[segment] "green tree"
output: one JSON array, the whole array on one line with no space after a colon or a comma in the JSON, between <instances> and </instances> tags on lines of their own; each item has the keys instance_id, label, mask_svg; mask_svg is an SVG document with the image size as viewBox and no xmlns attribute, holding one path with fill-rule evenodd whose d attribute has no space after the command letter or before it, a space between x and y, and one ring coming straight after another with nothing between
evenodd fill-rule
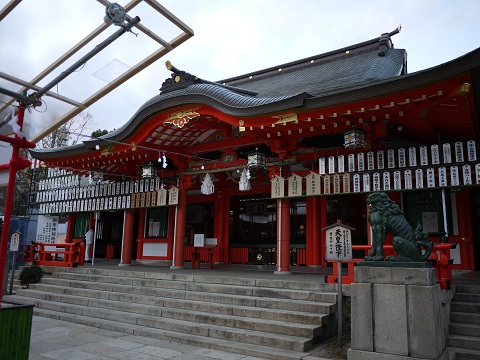
<instances>
[{"instance_id":1,"label":"green tree","mask_svg":"<svg viewBox=\"0 0 480 360\"><path fill-rule=\"evenodd\" d=\"M92 138L98 138L109 133L109 131L107 130L103 130L99 129L94 131L93 131L91 135Z\"/></svg>"}]
</instances>

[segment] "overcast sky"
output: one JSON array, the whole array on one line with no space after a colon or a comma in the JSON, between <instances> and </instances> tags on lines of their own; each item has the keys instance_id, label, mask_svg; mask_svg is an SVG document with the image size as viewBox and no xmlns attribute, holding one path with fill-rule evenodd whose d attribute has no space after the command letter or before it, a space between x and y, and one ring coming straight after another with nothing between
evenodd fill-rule
<instances>
[{"instance_id":1,"label":"overcast sky","mask_svg":"<svg viewBox=\"0 0 480 360\"><path fill-rule=\"evenodd\" d=\"M402 31L392 38L395 48L407 49L409 73L432 67L456 58L480 47L480 0L361 0L173 0L158 1L190 27L195 35L154 64L88 109L95 121L93 128L111 130L125 124L143 103L158 94L163 81L171 75L163 63L169 59L176 67L206 80L216 81L334 50L375 38L402 25ZM103 7L94 0L24 0L19 7L0 23L0 45L2 52L0 59L0 71L13 74L29 82L40 70L100 24L104 16ZM129 66L134 65L132 55L146 53L141 33L136 37L132 34L123 35L128 43L120 43L107 51L99 65L111 59ZM94 88L89 79L99 66L82 69L71 88L62 84L56 89L59 93L74 97L76 90L83 96ZM60 112L47 96L45 114L27 115L26 122L41 121L42 117L55 117ZM153 26L156 33L170 40L170 30L154 21L146 26ZM134 8L129 13L132 17L143 12ZM59 9L67 4L72 13ZM10 1L0 0L1 8ZM127 48L127 54L119 50ZM117 1L123 5L128 1ZM92 48L99 40L87 49Z\"/></svg>"}]
</instances>

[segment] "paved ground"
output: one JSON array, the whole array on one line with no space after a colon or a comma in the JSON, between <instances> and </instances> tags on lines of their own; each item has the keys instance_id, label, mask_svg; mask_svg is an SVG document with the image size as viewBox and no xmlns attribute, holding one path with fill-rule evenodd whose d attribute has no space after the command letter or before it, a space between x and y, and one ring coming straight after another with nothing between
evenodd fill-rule
<instances>
[{"instance_id":1,"label":"paved ground","mask_svg":"<svg viewBox=\"0 0 480 360\"><path fill-rule=\"evenodd\" d=\"M111 331L63 321L34 316L32 327L29 360L49 360L53 359L62 360L114 360L160 360L164 359L177 360L263 360L260 358L254 357L171 342L127 334L121 332ZM307 356L303 359L322 360L318 357Z\"/></svg>"}]
</instances>

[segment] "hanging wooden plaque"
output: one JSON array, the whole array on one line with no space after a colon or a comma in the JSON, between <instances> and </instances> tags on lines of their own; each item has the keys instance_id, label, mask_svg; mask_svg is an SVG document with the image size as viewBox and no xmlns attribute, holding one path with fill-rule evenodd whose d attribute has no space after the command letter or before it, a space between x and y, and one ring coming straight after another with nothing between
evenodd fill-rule
<instances>
[{"instance_id":1,"label":"hanging wooden plaque","mask_svg":"<svg viewBox=\"0 0 480 360\"><path fill-rule=\"evenodd\" d=\"M439 168L438 169L439 186L441 187L444 187L448 185L447 182L447 172L445 167L441 167Z\"/></svg>"},{"instance_id":2,"label":"hanging wooden plaque","mask_svg":"<svg viewBox=\"0 0 480 360\"><path fill-rule=\"evenodd\" d=\"M381 189L381 180L380 173L374 173L373 176L373 191L380 191Z\"/></svg>"},{"instance_id":3,"label":"hanging wooden plaque","mask_svg":"<svg viewBox=\"0 0 480 360\"><path fill-rule=\"evenodd\" d=\"M431 155L432 163L433 165L437 165L440 164L440 161L439 146L436 144L432 145L431 146Z\"/></svg>"},{"instance_id":4,"label":"hanging wooden plaque","mask_svg":"<svg viewBox=\"0 0 480 360\"><path fill-rule=\"evenodd\" d=\"M337 161L338 174L339 173L344 173L345 171L345 160L344 155L339 155Z\"/></svg>"},{"instance_id":5,"label":"hanging wooden plaque","mask_svg":"<svg viewBox=\"0 0 480 360\"><path fill-rule=\"evenodd\" d=\"M465 166L464 164L462 168L463 172L463 184L466 185L471 185L472 183L471 166L467 164Z\"/></svg>"},{"instance_id":6,"label":"hanging wooden plaque","mask_svg":"<svg viewBox=\"0 0 480 360\"><path fill-rule=\"evenodd\" d=\"M179 194L179 190L177 187L173 186L168 190L168 201L169 205L178 205Z\"/></svg>"},{"instance_id":7,"label":"hanging wooden plaque","mask_svg":"<svg viewBox=\"0 0 480 360\"><path fill-rule=\"evenodd\" d=\"M416 148L414 147L410 147L408 152L409 156L409 166L412 167L416 167L417 165Z\"/></svg>"},{"instance_id":8,"label":"hanging wooden plaque","mask_svg":"<svg viewBox=\"0 0 480 360\"><path fill-rule=\"evenodd\" d=\"M377 153L377 167L380 171L381 170L385 168L385 153L383 150L379 150Z\"/></svg>"},{"instance_id":9,"label":"hanging wooden plaque","mask_svg":"<svg viewBox=\"0 0 480 360\"><path fill-rule=\"evenodd\" d=\"M330 185L331 177L328 175L324 175L323 178L323 182L324 188L323 193L325 194L329 194L331 193L330 189L331 183Z\"/></svg>"},{"instance_id":10,"label":"hanging wooden plaque","mask_svg":"<svg viewBox=\"0 0 480 360\"><path fill-rule=\"evenodd\" d=\"M403 148L399 148L398 151L398 157L399 167L402 168L406 167L407 166L406 157L406 150Z\"/></svg>"},{"instance_id":11,"label":"hanging wooden plaque","mask_svg":"<svg viewBox=\"0 0 480 360\"><path fill-rule=\"evenodd\" d=\"M354 192L359 192L361 191L360 180L360 175L358 174L354 174L353 177L353 186Z\"/></svg>"},{"instance_id":12,"label":"hanging wooden plaque","mask_svg":"<svg viewBox=\"0 0 480 360\"><path fill-rule=\"evenodd\" d=\"M445 143L444 145L443 143L443 163L448 164L452 162L452 160L451 147L449 143Z\"/></svg>"},{"instance_id":13,"label":"hanging wooden plaque","mask_svg":"<svg viewBox=\"0 0 480 360\"><path fill-rule=\"evenodd\" d=\"M460 162L464 162L463 144L462 142L455 142L455 158L457 163Z\"/></svg>"},{"instance_id":14,"label":"hanging wooden plaque","mask_svg":"<svg viewBox=\"0 0 480 360\"><path fill-rule=\"evenodd\" d=\"M321 157L320 159L319 157L319 173L320 175L324 175L326 172L325 158Z\"/></svg>"},{"instance_id":15,"label":"hanging wooden plaque","mask_svg":"<svg viewBox=\"0 0 480 360\"><path fill-rule=\"evenodd\" d=\"M339 174L335 174L334 176L333 174L333 190L334 194L339 194L340 192L341 187L340 186L340 176Z\"/></svg>"},{"instance_id":16,"label":"hanging wooden plaque","mask_svg":"<svg viewBox=\"0 0 480 360\"><path fill-rule=\"evenodd\" d=\"M435 187L435 172L433 168L427 168L427 187L430 188Z\"/></svg>"},{"instance_id":17,"label":"hanging wooden plaque","mask_svg":"<svg viewBox=\"0 0 480 360\"><path fill-rule=\"evenodd\" d=\"M328 173L330 174L334 174L335 172L335 157L333 156L329 156L328 159Z\"/></svg>"},{"instance_id":18,"label":"hanging wooden plaque","mask_svg":"<svg viewBox=\"0 0 480 360\"><path fill-rule=\"evenodd\" d=\"M395 151L393 149L389 149L387 152L387 158L388 168L391 169L391 168L395 168Z\"/></svg>"},{"instance_id":19,"label":"hanging wooden plaque","mask_svg":"<svg viewBox=\"0 0 480 360\"><path fill-rule=\"evenodd\" d=\"M146 192L148 193L144 193L146 194L145 201L145 205L146 207L150 207L151 205L151 194L150 192Z\"/></svg>"},{"instance_id":20,"label":"hanging wooden plaque","mask_svg":"<svg viewBox=\"0 0 480 360\"><path fill-rule=\"evenodd\" d=\"M450 168L451 186L459 186L460 184L459 173L458 166L451 166Z\"/></svg>"},{"instance_id":21,"label":"hanging wooden plaque","mask_svg":"<svg viewBox=\"0 0 480 360\"><path fill-rule=\"evenodd\" d=\"M423 174L423 170L421 169L416 169L415 172L415 178L416 188L419 189L423 188L424 187Z\"/></svg>"},{"instance_id":22,"label":"hanging wooden plaque","mask_svg":"<svg viewBox=\"0 0 480 360\"><path fill-rule=\"evenodd\" d=\"M383 186L383 190L386 191L390 191L391 189L390 172L387 171L382 174Z\"/></svg>"},{"instance_id":23,"label":"hanging wooden plaque","mask_svg":"<svg viewBox=\"0 0 480 360\"><path fill-rule=\"evenodd\" d=\"M309 196L320 195L321 193L321 175L314 172L312 172L304 178L306 178L306 195Z\"/></svg>"},{"instance_id":24,"label":"hanging wooden plaque","mask_svg":"<svg viewBox=\"0 0 480 360\"><path fill-rule=\"evenodd\" d=\"M367 154L367 167L369 171L374 170L375 166L374 165L374 153L373 151L369 151Z\"/></svg>"},{"instance_id":25,"label":"hanging wooden plaque","mask_svg":"<svg viewBox=\"0 0 480 360\"><path fill-rule=\"evenodd\" d=\"M355 172L355 155L353 154L349 154L348 157L348 172Z\"/></svg>"},{"instance_id":26,"label":"hanging wooden plaque","mask_svg":"<svg viewBox=\"0 0 480 360\"><path fill-rule=\"evenodd\" d=\"M364 173L362 177L363 183L363 191L365 192L369 192L371 191L370 176L367 172L365 175Z\"/></svg>"},{"instance_id":27,"label":"hanging wooden plaque","mask_svg":"<svg viewBox=\"0 0 480 360\"><path fill-rule=\"evenodd\" d=\"M364 171L365 169L365 157L364 153L358 153L357 156L357 165L358 171Z\"/></svg>"},{"instance_id":28,"label":"hanging wooden plaque","mask_svg":"<svg viewBox=\"0 0 480 360\"><path fill-rule=\"evenodd\" d=\"M475 161L477 160L476 151L476 144L474 140L471 140L467 142L467 147L468 161Z\"/></svg>"},{"instance_id":29,"label":"hanging wooden plaque","mask_svg":"<svg viewBox=\"0 0 480 360\"><path fill-rule=\"evenodd\" d=\"M162 188L157 191L157 206L165 206L167 203L167 190L164 188Z\"/></svg>"},{"instance_id":30,"label":"hanging wooden plaque","mask_svg":"<svg viewBox=\"0 0 480 360\"><path fill-rule=\"evenodd\" d=\"M346 173L344 173L342 178L343 188L343 192L346 193L350 193L350 174Z\"/></svg>"},{"instance_id":31,"label":"hanging wooden plaque","mask_svg":"<svg viewBox=\"0 0 480 360\"><path fill-rule=\"evenodd\" d=\"M405 189L412 189L413 187L413 183L412 174L411 170L406 170L404 173Z\"/></svg>"},{"instance_id":32,"label":"hanging wooden plaque","mask_svg":"<svg viewBox=\"0 0 480 360\"><path fill-rule=\"evenodd\" d=\"M288 196L291 197L297 197L302 195L302 177L296 174L292 174L288 179Z\"/></svg>"},{"instance_id":33,"label":"hanging wooden plaque","mask_svg":"<svg viewBox=\"0 0 480 360\"><path fill-rule=\"evenodd\" d=\"M420 149L419 153L420 155L420 165L423 166L427 166L428 164L428 150L427 146L421 146Z\"/></svg>"},{"instance_id":34,"label":"hanging wooden plaque","mask_svg":"<svg viewBox=\"0 0 480 360\"><path fill-rule=\"evenodd\" d=\"M284 178L279 176L275 176L271 181L271 198L280 198L284 197Z\"/></svg>"}]
</instances>

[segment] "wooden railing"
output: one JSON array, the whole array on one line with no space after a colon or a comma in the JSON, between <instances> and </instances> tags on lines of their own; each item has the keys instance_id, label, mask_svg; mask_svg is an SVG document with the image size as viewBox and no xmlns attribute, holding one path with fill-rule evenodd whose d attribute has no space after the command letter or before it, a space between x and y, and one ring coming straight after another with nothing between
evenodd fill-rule
<instances>
[{"instance_id":1,"label":"wooden railing","mask_svg":"<svg viewBox=\"0 0 480 360\"><path fill-rule=\"evenodd\" d=\"M215 251L216 247L208 246L203 247L185 246L184 249L184 261L192 261L192 268L197 264L199 268L200 263L205 263L209 264L209 268L213 268L213 255Z\"/></svg>"},{"instance_id":2,"label":"wooden railing","mask_svg":"<svg viewBox=\"0 0 480 360\"><path fill-rule=\"evenodd\" d=\"M47 244L33 241L31 245L27 245L25 253L25 262L31 262L36 265L47 266L74 267L84 264L84 256L85 246L82 242L55 244Z\"/></svg>"},{"instance_id":3,"label":"wooden railing","mask_svg":"<svg viewBox=\"0 0 480 360\"><path fill-rule=\"evenodd\" d=\"M248 259L249 248L230 248L229 251L229 259L231 264L248 264L249 260Z\"/></svg>"},{"instance_id":4,"label":"wooden railing","mask_svg":"<svg viewBox=\"0 0 480 360\"><path fill-rule=\"evenodd\" d=\"M436 278L442 289L449 289L452 280L451 265L454 263L450 256L450 249L456 248L457 243L442 243L440 244L435 244L431 254L427 261L432 263L436 270ZM347 275L342 275L342 284L350 284L354 282L354 269L358 262L364 261L364 257L360 258L355 258L351 261L342 261L342 263L347 264ZM332 275L327 276L327 282L333 284L338 281L338 271L337 266L332 266L333 271ZM364 255L367 256L371 248L371 245L352 245L352 250L364 251ZM391 255L396 255L392 245L384 245L384 253L385 257ZM337 261L327 261L332 263Z\"/></svg>"}]
</instances>

